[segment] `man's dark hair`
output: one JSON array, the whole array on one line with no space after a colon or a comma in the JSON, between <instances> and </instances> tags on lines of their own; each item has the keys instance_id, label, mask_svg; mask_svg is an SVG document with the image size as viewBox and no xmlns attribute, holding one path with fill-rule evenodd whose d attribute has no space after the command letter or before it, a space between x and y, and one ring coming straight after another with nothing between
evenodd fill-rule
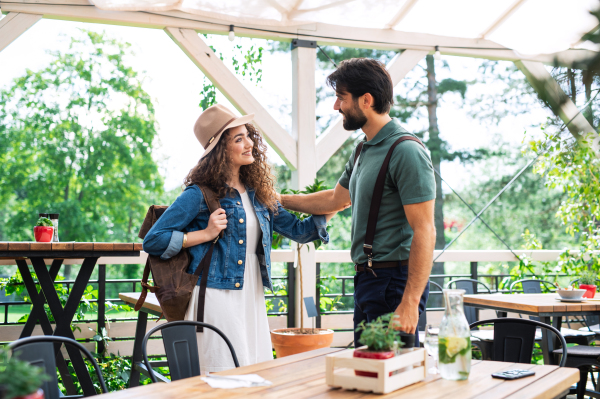
<instances>
[{"instance_id":1,"label":"man's dark hair","mask_svg":"<svg viewBox=\"0 0 600 399\"><path fill-rule=\"evenodd\" d=\"M376 60L365 58L354 58L342 61L334 72L327 77L327 84L338 92L349 92L354 100L367 93L371 94L374 100L373 109L379 114L384 114L389 112L393 103L393 84L390 76L386 69L384 64Z\"/></svg>"}]
</instances>

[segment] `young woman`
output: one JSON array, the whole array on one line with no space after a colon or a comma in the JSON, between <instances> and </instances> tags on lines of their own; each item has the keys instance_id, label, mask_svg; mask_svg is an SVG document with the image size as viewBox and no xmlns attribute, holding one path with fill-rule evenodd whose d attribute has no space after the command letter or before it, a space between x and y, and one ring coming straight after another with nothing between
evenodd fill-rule
<instances>
[{"instance_id":1,"label":"young woman","mask_svg":"<svg viewBox=\"0 0 600 399\"><path fill-rule=\"evenodd\" d=\"M186 176L184 191L159 219L145 237L143 247L150 254L166 259L175 255L184 248L189 248L191 263L188 272L193 273L219 233L224 229L224 236L216 242L209 269L203 321L220 329L231 341L241 366L252 364L272 359L272 349L263 286L272 290L270 253L273 230L296 242L305 243L320 239L325 243L330 239L326 231L326 223L333 215L313 216L302 221L283 209L277 201L273 178L266 160L266 146L257 130L250 122L254 115L237 117L223 105L215 105L202 112L194 127L194 132L205 151L197 165ZM211 330L205 328L203 333L197 333L202 372L222 371L234 367L230 351L222 339ZM208 186L217 194L221 207L211 214L199 186ZM199 286L195 286L186 315L186 320L196 320Z\"/></svg>"}]
</instances>

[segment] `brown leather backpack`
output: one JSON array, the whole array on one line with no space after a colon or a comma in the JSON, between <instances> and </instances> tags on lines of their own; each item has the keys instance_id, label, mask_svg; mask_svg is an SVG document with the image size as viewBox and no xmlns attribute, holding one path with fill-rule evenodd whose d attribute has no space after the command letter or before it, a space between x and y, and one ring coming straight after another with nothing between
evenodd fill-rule
<instances>
[{"instance_id":1,"label":"brown leather backpack","mask_svg":"<svg viewBox=\"0 0 600 399\"><path fill-rule=\"evenodd\" d=\"M209 249L193 274L186 273L191 261L188 249L184 248L176 255L168 259L164 260L157 256L149 255L146 263L141 282L142 292L134 308L137 312L141 308L147 296L148 291L155 293L163 314L168 321L183 320L194 288L197 283L200 273L202 273L198 306L197 320L203 322L205 296L209 269L213 251L216 243L223 235L223 230L212 243ZM160 205L151 205L137 236L143 240L150 229L168 208L168 206ZM211 214L221 206L216 194L206 186L199 186ZM152 272L154 287L148 284L149 273ZM198 331L202 333L202 327L198 327Z\"/></svg>"}]
</instances>

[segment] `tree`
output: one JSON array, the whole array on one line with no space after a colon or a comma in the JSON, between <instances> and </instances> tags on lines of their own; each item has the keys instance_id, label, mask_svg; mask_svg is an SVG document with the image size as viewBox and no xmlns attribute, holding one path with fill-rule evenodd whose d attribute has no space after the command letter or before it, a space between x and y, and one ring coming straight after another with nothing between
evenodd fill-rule
<instances>
[{"instance_id":1,"label":"tree","mask_svg":"<svg viewBox=\"0 0 600 399\"><path fill-rule=\"evenodd\" d=\"M163 181L152 155L152 148L157 133L152 100L142 87L142 77L124 62L124 57L129 54L128 45L90 31L82 31L80 37L73 38L68 51L52 53L53 59L49 66L37 72L29 70L21 77L14 80L12 86L0 92L0 195L3 223L0 227L2 240L33 240L32 228L39 212L60 212L59 234L61 241L134 241L149 203L163 192Z\"/></svg>"}]
</instances>

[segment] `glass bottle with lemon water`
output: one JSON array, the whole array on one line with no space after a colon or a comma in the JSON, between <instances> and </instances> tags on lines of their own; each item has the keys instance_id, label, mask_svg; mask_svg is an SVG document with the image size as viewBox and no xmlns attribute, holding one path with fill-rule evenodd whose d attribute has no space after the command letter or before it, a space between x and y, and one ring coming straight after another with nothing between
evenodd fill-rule
<instances>
[{"instance_id":1,"label":"glass bottle with lemon water","mask_svg":"<svg viewBox=\"0 0 600 399\"><path fill-rule=\"evenodd\" d=\"M454 289L447 289L443 291L445 300L445 313L442 320L439 331L439 354L438 367L441 377L448 380L464 380L468 378L470 372L471 362L471 346L469 325L465 316L463 306L463 300L464 290Z\"/></svg>"}]
</instances>

